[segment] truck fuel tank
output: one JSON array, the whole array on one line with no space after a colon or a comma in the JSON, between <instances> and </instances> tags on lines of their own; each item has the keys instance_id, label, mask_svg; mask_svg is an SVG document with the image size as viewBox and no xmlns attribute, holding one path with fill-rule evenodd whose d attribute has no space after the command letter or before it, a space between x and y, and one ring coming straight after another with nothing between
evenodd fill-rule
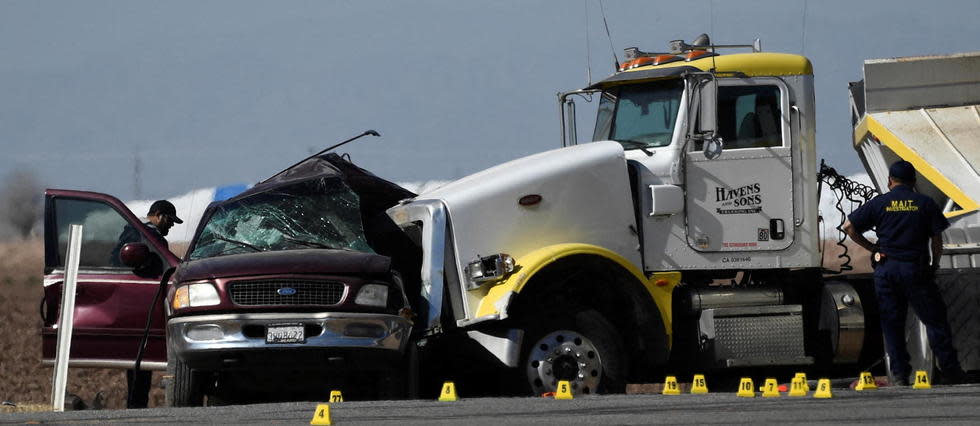
<instances>
[{"instance_id":1,"label":"truck fuel tank","mask_svg":"<svg viewBox=\"0 0 980 426\"><path fill-rule=\"evenodd\" d=\"M739 288L728 286L720 286L704 288L688 288L688 296L680 298L681 310L692 314L696 314L707 309L759 306L780 305L784 302L783 290L771 287L747 288Z\"/></svg>"}]
</instances>

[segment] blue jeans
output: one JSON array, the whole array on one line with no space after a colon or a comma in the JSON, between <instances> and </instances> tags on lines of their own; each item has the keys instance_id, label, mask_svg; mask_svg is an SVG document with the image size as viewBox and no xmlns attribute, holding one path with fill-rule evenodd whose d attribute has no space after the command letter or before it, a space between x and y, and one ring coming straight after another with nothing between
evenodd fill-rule
<instances>
[{"instance_id":1,"label":"blue jeans","mask_svg":"<svg viewBox=\"0 0 980 426\"><path fill-rule=\"evenodd\" d=\"M886 349L890 359L890 368L896 378L908 378L910 372L909 355L907 351L905 333L907 309L910 304L915 313L925 326L930 346L942 371L955 371L960 369L956 351L952 344L952 334L947 317L946 307L929 270L919 262L910 262L892 259L888 259L875 268L874 279Z\"/></svg>"}]
</instances>

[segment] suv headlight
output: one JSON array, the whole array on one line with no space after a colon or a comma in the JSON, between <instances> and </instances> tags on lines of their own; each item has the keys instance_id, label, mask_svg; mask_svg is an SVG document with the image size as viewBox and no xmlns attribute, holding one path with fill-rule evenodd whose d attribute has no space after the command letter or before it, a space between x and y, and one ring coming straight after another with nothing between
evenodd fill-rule
<instances>
[{"instance_id":1,"label":"suv headlight","mask_svg":"<svg viewBox=\"0 0 980 426\"><path fill-rule=\"evenodd\" d=\"M355 304L367 306L386 307L388 299L388 286L383 284L366 284L361 287L355 299Z\"/></svg>"},{"instance_id":2,"label":"suv headlight","mask_svg":"<svg viewBox=\"0 0 980 426\"><path fill-rule=\"evenodd\" d=\"M177 288L174 294L171 307L175 310L191 307L209 306L218 305L221 301L217 290L213 284L209 283L195 283L193 284L183 285Z\"/></svg>"}]
</instances>

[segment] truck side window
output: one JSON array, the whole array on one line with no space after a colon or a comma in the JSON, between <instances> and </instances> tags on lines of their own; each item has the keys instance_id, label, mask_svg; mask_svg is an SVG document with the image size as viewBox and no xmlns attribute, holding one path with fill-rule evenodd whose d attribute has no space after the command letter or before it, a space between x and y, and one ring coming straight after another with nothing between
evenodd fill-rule
<instances>
[{"instance_id":1,"label":"truck side window","mask_svg":"<svg viewBox=\"0 0 980 426\"><path fill-rule=\"evenodd\" d=\"M595 128L592 141L598 141L609 140L613 115L615 111L616 96L609 92L603 92L601 96L598 108Z\"/></svg>"},{"instance_id":2,"label":"truck side window","mask_svg":"<svg viewBox=\"0 0 980 426\"><path fill-rule=\"evenodd\" d=\"M718 120L719 132L724 141L724 149L756 148L782 146L782 131L780 97L779 87L772 85L763 86L725 86L719 87L718 106Z\"/></svg>"},{"instance_id":3,"label":"truck side window","mask_svg":"<svg viewBox=\"0 0 980 426\"><path fill-rule=\"evenodd\" d=\"M117 268L123 270L129 270L117 260L112 259L112 253L121 235L128 224L127 220L110 205L96 201L61 198L55 200L55 210L58 245L58 266L63 267L65 262L68 243L70 224L83 224L83 232L81 249L80 268L84 269L97 268Z\"/></svg>"}]
</instances>

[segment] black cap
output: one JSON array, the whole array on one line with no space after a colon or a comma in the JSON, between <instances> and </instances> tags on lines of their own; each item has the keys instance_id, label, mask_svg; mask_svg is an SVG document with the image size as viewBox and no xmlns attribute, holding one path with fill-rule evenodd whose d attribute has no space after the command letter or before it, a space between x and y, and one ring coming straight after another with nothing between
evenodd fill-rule
<instances>
[{"instance_id":1,"label":"black cap","mask_svg":"<svg viewBox=\"0 0 980 426\"><path fill-rule=\"evenodd\" d=\"M897 179L905 183L911 183L916 180L916 176L914 167L909 161L899 160L892 164L889 169L889 176Z\"/></svg>"},{"instance_id":2,"label":"black cap","mask_svg":"<svg viewBox=\"0 0 980 426\"><path fill-rule=\"evenodd\" d=\"M174 223L181 224L184 222L176 214L175 206L170 202L166 200L157 200L150 206L148 213L150 215L158 215L170 217Z\"/></svg>"}]
</instances>

